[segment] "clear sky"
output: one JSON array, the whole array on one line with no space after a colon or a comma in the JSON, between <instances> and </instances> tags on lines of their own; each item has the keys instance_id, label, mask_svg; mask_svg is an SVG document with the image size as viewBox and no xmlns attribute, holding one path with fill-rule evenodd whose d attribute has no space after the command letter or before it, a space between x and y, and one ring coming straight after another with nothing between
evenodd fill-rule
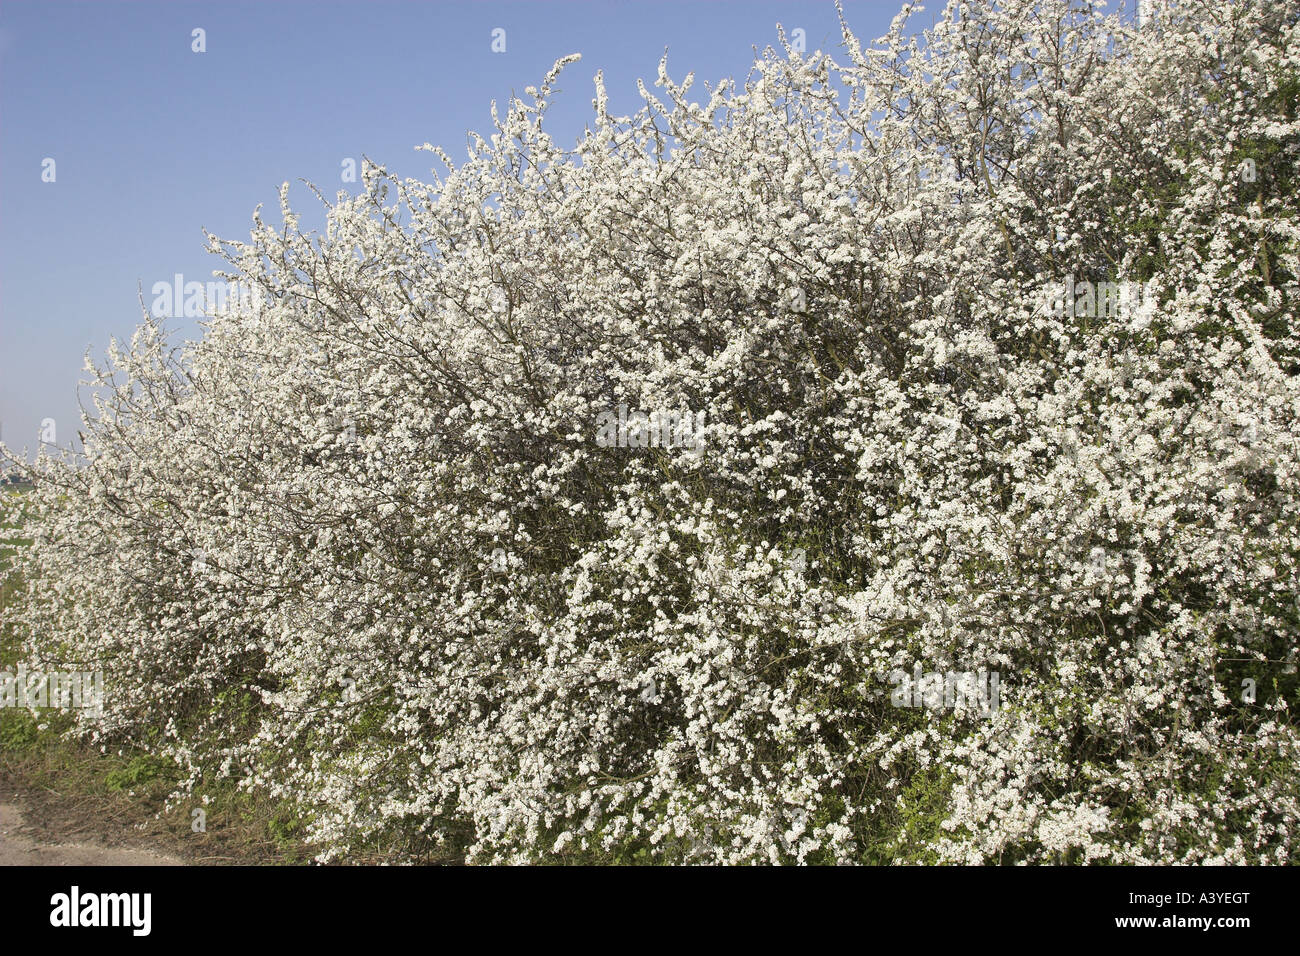
<instances>
[{"instance_id":1,"label":"clear sky","mask_svg":"<svg viewBox=\"0 0 1300 956\"><path fill-rule=\"evenodd\" d=\"M432 157L413 148L429 141L462 158L467 130L488 130L490 104L538 83L557 58L578 51L584 59L566 70L547 122L559 143L573 142L590 114L595 72L604 69L612 113L637 109L636 77L652 81L665 47L674 79L694 70L698 83L747 74L754 49L777 44L776 24L805 30L808 51L837 47L839 34L833 0L769 0L477 2L423 0L331 2L91 2L87 0L0 0L0 428L9 447L36 446L44 418L54 419L56 444L73 445L79 424L77 389L84 353L99 357L112 336L126 340L140 319L137 287L150 307L155 282L208 281L223 262L205 254L204 227L222 238L247 239L254 206L264 204L268 222L278 221L277 189L285 180L305 226L315 222L316 201L300 180L315 182L327 197L361 188L341 180L344 159L368 157L400 176L428 179ZM847 19L864 42L883 35L903 0L844 0ZM193 318L168 322L181 338L198 335ZM926 26L944 5L936 0L913 23ZM505 53L492 52L494 29L505 30ZM194 52L194 29L203 29L206 52Z\"/></svg>"}]
</instances>

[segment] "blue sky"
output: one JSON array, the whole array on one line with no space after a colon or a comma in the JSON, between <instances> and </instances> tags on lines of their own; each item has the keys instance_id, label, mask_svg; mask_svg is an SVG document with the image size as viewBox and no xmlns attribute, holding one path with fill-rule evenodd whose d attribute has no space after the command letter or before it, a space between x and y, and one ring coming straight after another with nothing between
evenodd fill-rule
<instances>
[{"instance_id":1,"label":"blue sky","mask_svg":"<svg viewBox=\"0 0 1300 956\"><path fill-rule=\"evenodd\" d=\"M222 263L204 252L203 228L224 238L247 239L253 209L261 202L275 222L278 185L290 180L293 206L309 214L317 202L299 180L315 182L328 197L360 186L341 182L342 161L367 156L399 175L427 179L432 157L413 148L430 141L463 158L466 130L487 130L490 104L539 81L557 58L578 51L584 59L566 70L547 122L559 142L573 142L590 114L594 74L603 69L614 113L637 108L636 77L652 80L665 47L671 75L679 79L693 69L699 82L747 74L755 46L776 45L776 24L806 30L808 50L835 48L839 35L833 0L642 2L555 0L551 2L300 2L67 2L0 0L0 428L10 447L35 447L43 419L54 419L57 445L73 444L80 421L76 391L85 352L99 357L113 335L126 340L140 319L137 286L151 305L153 284L180 275L205 283ZM883 35L903 0L844 0L848 21L864 41ZM169 322L181 339L199 334L194 319ZM505 29L506 52L491 51L495 28ZM927 24L943 5L936 0L913 23ZM192 51L194 29L205 30L206 52ZM54 182L41 181L46 159L54 159Z\"/></svg>"}]
</instances>

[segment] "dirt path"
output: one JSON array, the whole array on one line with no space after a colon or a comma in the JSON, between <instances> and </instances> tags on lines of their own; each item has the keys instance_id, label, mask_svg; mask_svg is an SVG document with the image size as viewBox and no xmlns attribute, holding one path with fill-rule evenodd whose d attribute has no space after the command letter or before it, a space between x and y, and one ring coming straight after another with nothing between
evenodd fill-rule
<instances>
[{"instance_id":1,"label":"dirt path","mask_svg":"<svg viewBox=\"0 0 1300 956\"><path fill-rule=\"evenodd\" d=\"M28 823L18 805L8 799L0 798L0 865L66 866L71 865L106 866L181 865L181 860L150 851L106 846L90 842L66 842L60 838L56 843L37 835L38 829Z\"/></svg>"}]
</instances>

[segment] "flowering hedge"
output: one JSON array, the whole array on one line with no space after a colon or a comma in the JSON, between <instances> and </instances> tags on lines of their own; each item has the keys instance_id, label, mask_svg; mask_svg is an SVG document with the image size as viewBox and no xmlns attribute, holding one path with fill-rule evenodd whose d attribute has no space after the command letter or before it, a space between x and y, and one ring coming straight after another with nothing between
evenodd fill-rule
<instances>
[{"instance_id":1,"label":"flowering hedge","mask_svg":"<svg viewBox=\"0 0 1300 956\"><path fill-rule=\"evenodd\" d=\"M83 460L37 460L18 613L30 667L92 664L105 670L104 715L77 728L108 746L131 741L180 763L191 789L224 774L299 806L324 860L377 840L401 857L441 843L483 861L554 859L750 862L1295 862L1300 806L1296 726L1300 471L1296 326L1300 28L1290 4L1186 0L1136 26L1085 0L954 0L917 39L905 8L886 37L864 46L846 25L836 54L766 49L746 80L703 92L660 71L636 115L612 117L599 73L591 128L572 150L556 145L542 123L564 61L503 111L461 164L427 145L445 171L427 185L367 164L362 195L329 201L324 235L304 235L282 189L282 227L256 220L249 242L211 241L256 300L231 302L181 346L150 319L94 373ZM996 693L976 707L940 684L948 673L997 675Z\"/></svg>"}]
</instances>

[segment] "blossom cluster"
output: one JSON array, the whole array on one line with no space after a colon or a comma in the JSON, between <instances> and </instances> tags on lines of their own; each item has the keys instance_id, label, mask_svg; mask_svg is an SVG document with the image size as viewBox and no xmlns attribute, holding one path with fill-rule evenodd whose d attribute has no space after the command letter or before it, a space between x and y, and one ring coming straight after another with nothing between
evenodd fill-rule
<instances>
[{"instance_id":1,"label":"blossom cluster","mask_svg":"<svg viewBox=\"0 0 1300 956\"><path fill-rule=\"evenodd\" d=\"M325 861L377 844L403 859L442 845L474 861L1294 863L1300 804L1295 706L1300 548L1300 338L1296 332L1300 36L1294 7L1265 0L1170 0L1137 25L1094 0L953 0L922 32L906 7L883 38L864 44L845 22L836 53L769 47L743 81L673 81L664 62L634 115L614 116L599 73L588 132L564 149L543 128L563 59L538 86L509 101L458 166L441 148L430 184L366 163L361 194L327 202L324 234L304 234L283 187L279 225L256 216L249 242L210 240L252 298L232 298L193 342L174 344L151 316L93 372L83 461L42 455L33 467L17 626L33 670L76 660L105 673L104 714L78 729L101 743L144 745L186 768L185 788L222 776L294 803ZM997 672L998 707L893 707L888 676L921 662L937 673ZM611 408L687 410L699 424L688 442L597 441ZM1043 308L1068 282L1142 289L1129 308Z\"/></svg>"}]
</instances>

